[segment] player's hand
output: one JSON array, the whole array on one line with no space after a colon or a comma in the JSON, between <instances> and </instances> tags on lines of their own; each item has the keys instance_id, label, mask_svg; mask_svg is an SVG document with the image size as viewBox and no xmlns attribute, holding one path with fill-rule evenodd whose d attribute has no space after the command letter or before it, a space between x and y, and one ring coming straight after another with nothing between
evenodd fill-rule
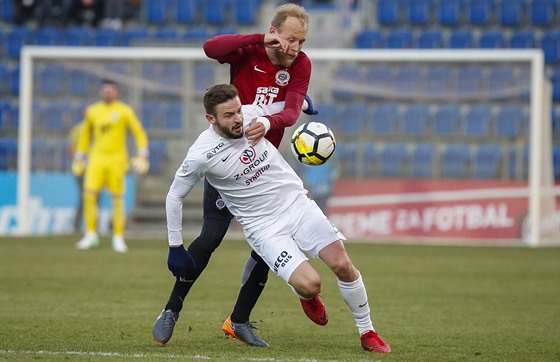
<instances>
[{"instance_id":1,"label":"player's hand","mask_svg":"<svg viewBox=\"0 0 560 362\"><path fill-rule=\"evenodd\" d=\"M245 134L248 140L252 141L253 146L254 145L260 141L265 135L266 134L266 130L264 124L261 122L256 121L256 119L253 119L249 125L250 126L245 129Z\"/></svg>"},{"instance_id":2,"label":"player's hand","mask_svg":"<svg viewBox=\"0 0 560 362\"><path fill-rule=\"evenodd\" d=\"M264 39L264 43L265 47L281 51L282 52L286 53L288 50L289 43L284 39L277 34L273 33L266 33Z\"/></svg>"},{"instance_id":3,"label":"player's hand","mask_svg":"<svg viewBox=\"0 0 560 362\"><path fill-rule=\"evenodd\" d=\"M318 111L314 109L314 107L310 97L307 95L306 94L304 102L304 106L305 110L302 110L302 112L308 115L317 115L318 113ZM307 107L305 107L305 104L307 104Z\"/></svg>"},{"instance_id":4,"label":"player's hand","mask_svg":"<svg viewBox=\"0 0 560 362\"><path fill-rule=\"evenodd\" d=\"M80 157L76 157L72 160L71 169L72 167L72 172L75 176L80 177L83 175L86 167L86 161L84 158Z\"/></svg>"},{"instance_id":5,"label":"player's hand","mask_svg":"<svg viewBox=\"0 0 560 362\"><path fill-rule=\"evenodd\" d=\"M169 251L167 264L169 269L172 273L177 279L177 280L185 282L190 280L194 280L194 273L196 268L196 264L190 253L186 250L182 244L179 246L173 247L169 246Z\"/></svg>"},{"instance_id":6,"label":"player's hand","mask_svg":"<svg viewBox=\"0 0 560 362\"><path fill-rule=\"evenodd\" d=\"M147 173L149 169L150 165L148 158L143 156L136 156L131 159L131 164L133 171L137 174L142 175Z\"/></svg>"}]
</instances>

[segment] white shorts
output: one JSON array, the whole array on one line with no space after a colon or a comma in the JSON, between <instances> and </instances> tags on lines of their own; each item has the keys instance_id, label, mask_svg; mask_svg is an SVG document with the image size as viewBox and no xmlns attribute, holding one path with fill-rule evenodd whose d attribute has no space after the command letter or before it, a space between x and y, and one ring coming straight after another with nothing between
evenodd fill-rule
<instances>
[{"instance_id":1,"label":"white shorts","mask_svg":"<svg viewBox=\"0 0 560 362\"><path fill-rule=\"evenodd\" d=\"M265 261L273 272L287 282L296 267L308 259L305 254L316 259L323 248L338 240L347 240L344 236L328 219L317 205L305 195L301 195L294 202L273 224L265 226L256 226L245 230L248 243Z\"/></svg>"}]
</instances>

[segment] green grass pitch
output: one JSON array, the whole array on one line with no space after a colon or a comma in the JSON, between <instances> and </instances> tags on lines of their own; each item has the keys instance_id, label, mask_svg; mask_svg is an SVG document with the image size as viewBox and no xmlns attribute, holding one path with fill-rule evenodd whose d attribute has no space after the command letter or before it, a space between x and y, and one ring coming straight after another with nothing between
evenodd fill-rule
<instances>
[{"instance_id":1,"label":"green grass pitch","mask_svg":"<svg viewBox=\"0 0 560 362\"><path fill-rule=\"evenodd\" d=\"M316 326L304 316L297 299L283 282L271 272L268 284L252 315L259 329L258 335L271 344L270 348L250 348L235 340L225 338L221 331L221 323L231 312L240 284L240 273L250 249L245 242L226 240L215 253L208 267L189 295L172 339L165 347L155 343L151 337L152 324L166 301L174 280L166 266L167 251L166 240L128 240L130 251L126 255L112 252L109 238L103 238L99 249L82 252L73 249L74 237L17 238L1 237L0 245L0 360L21 361L37 360L44 361L292 361L560 361L560 248L456 247L395 245L347 244L347 250L364 277L373 311L374 326L394 351L387 356L362 351L351 314L341 298L333 275L317 260L312 261L323 277L322 295L331 318L327 327Z\"/></svg>"}]
</instances>

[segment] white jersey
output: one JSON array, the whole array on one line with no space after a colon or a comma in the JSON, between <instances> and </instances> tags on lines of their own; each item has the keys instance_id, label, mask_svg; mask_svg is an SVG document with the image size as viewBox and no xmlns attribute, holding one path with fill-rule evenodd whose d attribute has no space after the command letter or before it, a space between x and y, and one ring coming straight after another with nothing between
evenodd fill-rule
<instances>
[{"instance_id":1,"label":"white jersey","mask_svg":"<svg viewBox=\"0 0 560 362\"><path fill-rule=\"evenodd\" d=\"M211 126L201 133L189 150L186 157L176 173L174 181L166 200L167 220L170 245L181 244L182 200L199 180L206 176L208 181L220 194L229 210L244 228L271 223L289 207L297 197L307 193L300 178L272 144L264 138L255 145L245 137L237 139L228 139L217 134ZM267 106L243 105L242 110L244 121L244 128L256 117L279 112L283 107L283 101L273 105Z\"/></svg>"}]
</instances>

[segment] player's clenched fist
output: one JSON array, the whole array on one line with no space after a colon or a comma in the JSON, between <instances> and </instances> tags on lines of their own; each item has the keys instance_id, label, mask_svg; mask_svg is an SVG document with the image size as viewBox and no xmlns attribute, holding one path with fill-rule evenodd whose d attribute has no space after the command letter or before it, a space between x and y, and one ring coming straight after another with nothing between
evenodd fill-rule
<instances>
[{"instance_id":1,"label":"player's clenched fist","mask_svg":"<svg viewBox=\"0 0 560 362\"><path fill-rule=\"evenodd\" d=\"M82 176L84 173L86 165L86 161L83 155L79 154L76 154L72 161L72 165L71 166L73 174L78 177Z\"/></svg>"},{"instance_id":2,"label":"player's clenched fist","mask_svg":"<svg viewBox=\"0 0 560 362\"><path fill-rule=\"evenodd\" d=\"M131 166L134 172L141 175L145 174L148 172L150 164L149 165L149 160L144 156L136 156L131 159Z\"/></svg>"}]
</instances>

